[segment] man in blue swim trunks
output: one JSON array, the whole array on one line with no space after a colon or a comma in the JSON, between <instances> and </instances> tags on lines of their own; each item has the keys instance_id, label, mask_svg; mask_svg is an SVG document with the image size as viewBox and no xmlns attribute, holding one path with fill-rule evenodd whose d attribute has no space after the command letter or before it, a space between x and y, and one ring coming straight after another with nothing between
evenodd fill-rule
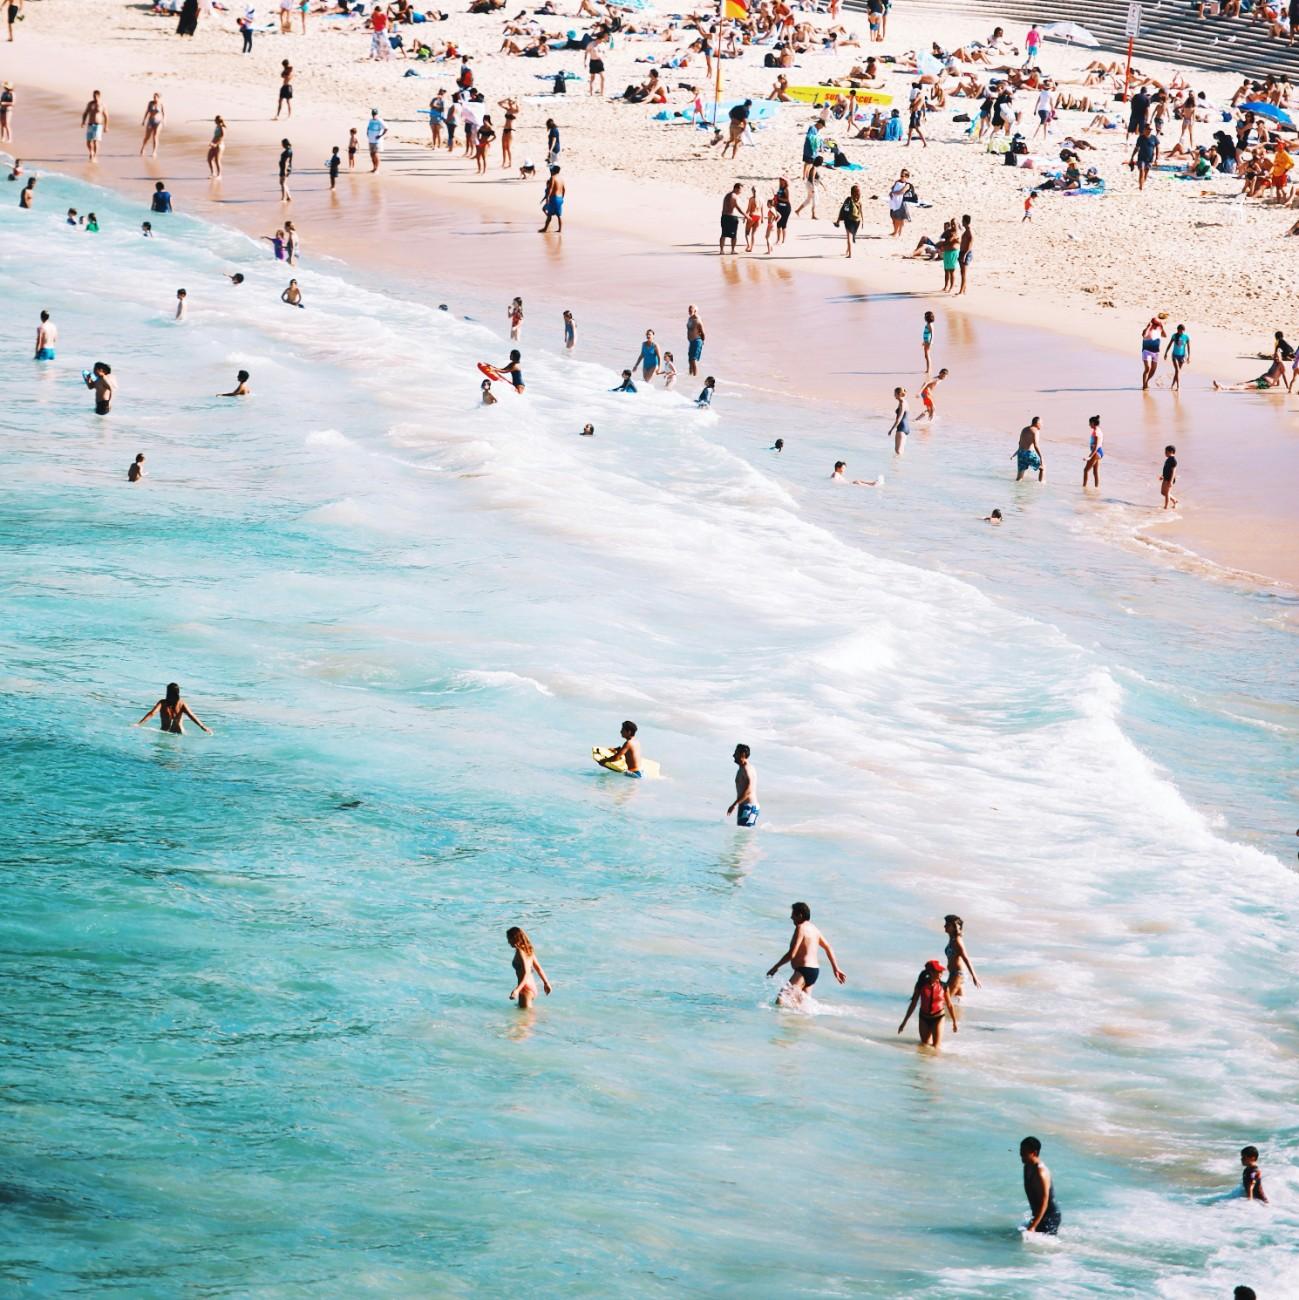
<instances>
[{"instance_id":1,"label":"man in blue swim trunks","mask_svg":"<svg viewBox=\"0 0 1299 1300\"><path fill-rule=\"evenodd\" d=\"M560 177L560 166L552 165L549 170L550 173L543 196L542 206L545 213L545 222L539 233L548 233L552 218L557 222L557 233L562 233L562 217L565 193L565 183Z\"/></svg>"},{"instance_id":2,"label":"man in blue swim trunks","mask_svg":"<svg viewBox=\"0 0 1299 1300\"><path fill-rule=\"evenodd\" d=\"M686 326L688 345L688 355L689 373L692 377L698 374L698 364L701 359L705 340L705 331L701 320L694 305L689 305L688 310L688 315Z\"/></svg>"},{"instance_id":3,"label":"man in blue swim trunks","mask_svg":"<svg viewBox=\"0 0 1299 1300\"><path fill-rule=\"evenodd\" d=\"M791 907L791 919L795 927L787 952L767 973L768 978L773 977L786 962L790 963L793 975L777 996L777 1005L797 1007L803 1003L806 994L819 978L819 950L825 951L836 979L842 985L846 980L846 976L839 966L831 946L816 926L811 923L810 907L804 902L795 902Z\"/></svg>"},{"instance_id":4,"label":"man in blue swim trunks","mask_svg":"<svg viewBox=\"0 0 1299 1300\"><path fill-rule=\"evenodd\" d=\"M1017 464L1016 481L1021 481L1028 470L1037 469L1040 482L1044 477L1044 465L1037 437L1041 430L1039 416L1034 416L1028 425L1021 430L1017 451L1013 454Z\"/></svg>"},{"instance_id":5,"label":"man in blue swim trunks","mask_svg":"<svg viewBox=\"0 0 1299 1300\"><path fill-rule=\"evenodd\" d=\"M750 746L738 743L733 754L733 759L737 766L735 781L737 797L727 810L727 816L736 813L737 825L743 827L752 827L756 825L760 811L757 801L756 786L756 773L749 761L750 755Z\"/></svg>"},{"instance_id":6,"label":"man in blue swim trunks","mask_svg":"<svg viewBox=\"0 0 1299 1300\"><path fill-rule=\"evenodd\" d=\"M46 310L42 310L40 314L40 321L36 334L34 359L40 361L49 361L55 359L55 347L57 343L58 333L57 328L50 318L50 313Z\"/></svg>"}]
</instances>

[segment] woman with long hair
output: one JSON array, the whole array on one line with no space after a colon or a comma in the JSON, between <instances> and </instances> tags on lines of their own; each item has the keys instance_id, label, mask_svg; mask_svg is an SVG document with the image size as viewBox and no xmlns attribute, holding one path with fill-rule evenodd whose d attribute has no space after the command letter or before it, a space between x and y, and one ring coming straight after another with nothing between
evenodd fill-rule
<instances>
[{"instance_id":1,"label":"woman with long hair","mask_svg":"<svg viewBox=\"0 0 1299 1300\"><path fill-rule=\"evenodd\" d=\"M947 914L944 919L944 929L948 937L948 941L945 950L948 971L947 990L952 998L961 996L963 988L963 974L962 965L967 970L976 988L980 987L980 982L974 969L963 941L963 919L955 914Z\"/></svg>"},{"instance_id":2,"label":"woman with long hair","mask_svg":"<svg viewBox=\"0 0 1299 1300\"><path fill-rule=\"evenodd\" d=\"M517 1000L520 1009L529 1009L537 994L536 985L532 977L534 972L540 979L546 996L551 993L552 987L539 963L531 941L522 927L514 926L507 930L507 942L513 950L513 966L517 982L509 997Z\"/></svg>"},{"instance_id":3,"label":"woman with long hair","mask_svg":"<svg viewBox=\"0 0 1299 1300\"><path fill-rule=\"evenodd\" d=\"M192 712L187 704L181 697L180 688L177 683L173 682L167 685L165 697L159 700L135 725L144 725L156 714L160 715L161 731L179 735L184 734L183 721L187 718L192 721L204 732L211 734L210 730Z\"/></svg>"}]
</instances>

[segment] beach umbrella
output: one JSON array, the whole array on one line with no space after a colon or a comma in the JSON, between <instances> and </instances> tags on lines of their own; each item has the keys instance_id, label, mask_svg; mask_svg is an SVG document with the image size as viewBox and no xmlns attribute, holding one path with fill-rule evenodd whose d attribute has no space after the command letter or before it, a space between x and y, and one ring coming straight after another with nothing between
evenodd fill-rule
<instances>
[{"instance_id":1,"label":"beach umbrella","mask_svg":"<svg viewBox=\"0 0 1299 1300\"><path fill-rule=\"evenodd\" d=\"M1057 39L1070 43L1091 47L1099 46L1099 41L1084 27L1072 21L1052 23L1041 29L1041 34L1045 37Z\"/></svg>"},{"instance_id":2,"label":"beach umbrella","mask_svg":"<svg viewBox=\"0 0 1299 1300\"><path fill-rule=\"evenodd\" d=\"M1240 111L1247 111L1272 120L1282 125L1293 126L1294 123L1289 113L1277 106L1267 102L1251 101L1241 105Z\"/></svg>"}]
</instances>

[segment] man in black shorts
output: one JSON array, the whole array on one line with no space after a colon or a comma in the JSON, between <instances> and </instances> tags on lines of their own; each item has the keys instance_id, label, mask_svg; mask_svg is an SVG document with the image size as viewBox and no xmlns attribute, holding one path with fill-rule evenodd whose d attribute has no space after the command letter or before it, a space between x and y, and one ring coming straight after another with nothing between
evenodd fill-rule
<instances>
[{"instance_id":1,"label":"man in black shorts","mask_svg":"<svg viewBox=\"0 0 1299 1300\"><path fill-rule=\"evenodd\" d=\"M742 190L742 184L737 182L724 198L721 216L721 234L719 240L719 255L725 252L725 244L729 239L732 255L737 252L736 244L740 219L740 197Z\"/></svg>"}]
</instances>

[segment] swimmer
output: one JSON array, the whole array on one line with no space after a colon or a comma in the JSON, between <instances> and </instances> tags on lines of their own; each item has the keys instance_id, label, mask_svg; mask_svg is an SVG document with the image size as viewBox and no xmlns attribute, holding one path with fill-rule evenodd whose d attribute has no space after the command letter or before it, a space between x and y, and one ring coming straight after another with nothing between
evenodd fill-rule
<instances>
[{"instance_id":1,"label":"swimmer","mask_svg":"<svg viewBox=\"0 0 1299 1300\"><path fill-rule=\"evenodd\" d=\"M34 360L41 361L55 360L55 350L58 339L58 330L51 318L48 310L42 310L40 314L40 321L36 333Z\"/></svg>"},{"instance_id":2,"label":"swimmer","mask_svg":"<svg viewBox=\"0 0 1299 1300\"><path fill-rule=\"evenodd\" d=\"M134 483L139 481L145 476L146 472L144 468L145 454L140 452L128 469L128 482Z\"/></svg>"},{"instance_id":3,"label":"swimmer","mask_svg":"<svg viewBox=\"0 0 1299 1300\"><path fill-rule=\"evenodd\" d=\"M38 177L30 177L27 181L25 186L20 193L20 209L29 210L33 207Z\"/></svg>"},{"instance_id":4,"label":"swimmer","mask_svg":"<svg viewBox=\"0 0 1299 1300\"><path fill-rule=\"evenodd\" d=\"M1176 508L1178 503L1176 498L1171 495L1171 489L1176 479L1177 462L1174 445L1167 445L1165 449L1165 460L1161 473L1160 483L1164 509Z\"/></svg>"},{"instance_id":5,"label":"swimmer","mask_svg":"<svg viewBox=\"0 0 1299 1300\"><path fill-rule=\"evenodd\" d=\"M841 985L846 981L846 975L839 966L831 946L816 926L812 924L810 908L805 902L795 902L791 907L791 920L795 927L787 952L767 971L767 978L773 977L782 966L789 963L793 972L789 981L780 991L776 1000L776 1005L797 1008L804 1004L806 995L819 978L819 949L825 952L835 977Z\"/></svg>"},{"instance_id":6,"label":"swimmer","mask_svg":"<svg viewBox=\"0 0 1299 1300\"><path fill-rule=\"evenodd\" d=\"M933 327L936 319L934 311L925 311L924 316L924 325L922 331L922 350L924 358L924 368L926 374L930 373L931 367L930 353L933 337Z\"/></svg>"},{"instance_id":7,"label":"swimmer","mask_svg":"<svg viewBox=\"0 0 1299 1300\"><path fill-rule=\"evenodd\" d=\"M103 416L109 415L116 390L116 382L112 377L111 367L104 362L95 362L91 372L82 371L86 387L95 391L95 414Z\"/></svg>"},{"instance_id":8,"label":"swimmer","mask_svg":"<svg viewBox=\"0 0 1299 1300\"><path fill-rule=\"evenodd\" d=\"M624 721L620 729L621 743L606 758L599 760L600 765L608 767L620 759L625 763L627 776L641 778L639 744L635 739L638 729L637 724L631 721Z\"/></svg>"},{"instance_id":9,"label":"swimmer","mask_svg":"<svg viewBox=\"0 0 1299 1300\"><path fill-rule=\"evenodd\" d=\"M242 273L227 273L229 279L233 285L239 285L243 283L245 278Z\"/></svg>"},{"instance_id":10,"label":"swimmer","mask_svg":"<svg viewBox=\"0 0 1299 1300\"><path fill-rule=\"evenodd\" d=\"M1001 524L1003 520L1002 511L998 508L994 508L991 512L989 516L984 517L984 522L988 522L992 525L996 526Z\"/></svg>"},{"instance_id":11,"label":"swimmer","mask_svg":"<svg viewBox=\"0 0 1299 1300\"><path fill-rule=\"evenodd\" d=\"M783 452L784 446L784 438L777 438L770 450L779 453Z\"/></svg>"},{"instance_id":12,"label":"swimmer","mask_svg":"<svg viewBox=\"0 0 1299 1300\"><path fill-rule=\"evenodd\" d=\"M199 728L208 734L213 734L192 712L187 704L181 698L179 685L173 682L168 684L165 697L157 701L153 707L134 725L139 726L147 722L156 714L160 714L160 722L162 731L174 734L184 734L183 721L187 718L194 722Z\"/></svg>"},{"instance_id":13,"label":"swimmer","mask_svg":"<svg viewBox=\"0 0 1299 1300\"><path fill-rule=\"evenodd\" d=\"M291 279L288 286L281 295L281 301L289 305L305 309L305 305L296 279Z\"/></svg>"},{"instance_id":14,"label":"swimmer","mask_svg":"<svg viewBox=\"0 0 1299 1300\"><path fill-rule=\"evenodd\" d=\"M1099 487L1099 463L1104 456L1103 437L1099 415L1093 415L1089 420L1090 435L1089 446L1083 469L1083 487L1086 488L1089 472L1093 479L1094 486Z\"/></svg>"},{"instance_id":15,"label":"swimmer","mask_svg":"<svg viewBox=\"0 0 1299 1300\"><path fill-rule=\"evenodd\" d=\"M663 353L663 366L660 373L664 380L664 390L671 389L677 376L677 371L673 355L670 351Z\"/></svg>"},{"instance_id":16,"label":"swimmer","mask_svg":"<svg viewBox=\"0 0 1299 1300\"><path fill-rule=\"evenodd\" d=\"M710 376L706 378L705 384L696 401L696 406L700 408L706 408L711 407L712 398L715 391L716 381L714 377Z\"/></svg>"},{"instance_id":17,"label":"swimmer","mask_svg":"<svg viewBox=\"0 0 1299 1300\"><path fill-rule=\"evenodd\" d=\"M919 1004L918 1028L920 1044L940 1048L942 1026L945 1015L951 1014L954 1033L958 1032L958 1022L949 992L942 982L943 963L937 960L929 960L918 976L906 1013L896 1032L900 1035Z\"/></svg>"},{"instance_id":18,"label":"swimmer","mask_svg":"<svg viewBox=\"0 0 1299 1300\"><path fill-rule=\"evenodd\" d=\"M523 393L525 388L521 364L521 353L517 348L510 352L508 361L493 367L498 371L510 382L518 393Z\"/></svg>"},{"instance_id":19,"label":"swimmer","mask_svg":"<svg viewBox=\"0 0 1299 1300\"><path fill-rule=\"evenodd\" d=\"M174 319L178 320L182 320L186 319L187 300L187 291L183 288L177 290L177 300L176 311Z\"/></svg>"},{"instance_id":20,"label":"swimmer","mask_svg":"<svg viewBox=\"0 0 1299 1300\"><path fill-rule=\"evenodd\" d=\"M976 988L981 987L980 982L970 960L963 941L963 920L957 915L949 914L944 917L944 929L948 937L945 953L948 965L947 991L952 998L961 996L963 989L963 978L962 963L968 971Z\"/></svg>"},{"instance_id":21,"label":"swimmer","mask_svg":"<svg viewBox=\"0 0 1299 1300\"><path fill-rule=\"evenodd\" d=\"M1241 1149L1240 1156L1242 1167L1242 1193L1245 1199L1255 1200L1265 1204L1269 1203L1263 1188L1261 1172L1258 1166L1259 1152L1255 1146L1250 1145Z\"/></svg>"},{"instance_id":22,"label":"swimmer","mask_svg":"<svg viewBox=\"0 0 1299 1300\"><path fill-rule=\"evenodd\" d=\"M903 454L904 439L909 433L909 416L905 388L897 387L892 391L896 401L895 416L886 434L894 437L895 445L895 454L899 455Z\"/></svg>"},{"instance_id":23,"label":"swimmer","mask_svg":"<svg viewBox=\"0 0 1299 1300\"><path fill-rule=\"evenodd\" d=\"M548 997L553 988L539 963L527 933L518 926L507 929L507 942L514 951L513 968L518 981L509 996L511 1000L516 1000L521 1011L530 1008L537 994L536 985L532 978L534 972L540 979L545 993Z\"/></svg>"},{"instance_id":24,"label":"swimmer","mask_svg":"<svg viewBox=\"0 0 1299 1300\"><path fill-rule=\"evenodd\" d=\"M610 391L614 392L631 393L638 392L632 378L632 373L630 369L623 369L621 377L621 383Z\"/></svg>"},{"instance_id":25,"label":"swimmer","mask_svg":"<svg viewBox=\"0 0 1299 1300\"><path fill-rule=\"evenodd\" d=\"M1041 432L1040 417L1035 415L1028 425L1021 430L1018 447L1011 457L1017 461L1016 482L1020 481L1029 470L1034 469L1038 471L1039 482L1044 480L1044 463L1036 436Z\"/></svg>"},{"instance_id":26,"label":"swimmer","mask_svg":"<svg viewBox=\"0 0 1299 1300\"><path fill-rule=\"evenodd\" d=\"M846 465L845 461L836 461L830 478L831 482L845 484L853 486L862 486L875 487L883 485L884 481L883 475L874 480L865 480L857 479L849 480L845 478Z\"/></svg>"},{"instance_id":27,"label":"swimmer","mask_svg":"<svg viewBox=\"0 0 1299 1300\"><path fill-rule=\"evenodd\" d=\"M580 436L594 436L595 432L593 424L587 423L583 428Z\"/></svg>"},{"instance_id":28,"label":"swimmer","mask_svg":"<svg viewBox=\"0 0 1299 1300\"><path fill-rule=\"evenodd\" d=\"M1030 1219L1024 1230L1029 1233L1057 1234L1061 1223L1061 1214L1055 1200L1052 1176L1048 1168L1040 1159L1041 1141L1031 1136L1023 1139L1020 1145L1020 1156L1023 1166L1024 1188L1030 1211Z\"/></svg>"},{"instance_id":29,"label":"swimmer","mask_svg":"<svg viewBox=\"0 0 1299 1300\"><path fill-rule=\"evenodd\" d=\"M143 221L141 227L141 233L144 238L153 238L153 231L151 222L147 221Z\"/></svg>"},{"instance_id":30,"label":"swimmer","mask_svg":"<svg viewBox=\"0 0 1299 1300\"><path fill-rule=\"evenodd\" d=\"M574 348L576 339L575 323L571 310L564 310L563 315L563 332L565 349L570 351Z\"/></svg>"},{"instance_id":31,"label":"swimmer","mask_svg":"<svg viewBox=\"0 0 1299 1300\"><path fill-rule=\"evenodd\" d=\"M727 817L735 812L738 826L750 828L756 825L761 811L757 801L756 772L750 762L750 747L745 744L737 744L733 753L733 760L738 769L735 778L736 798L727 809Z\"/></svg>"},{"instance_id":32,"label":"swimmer","mask_svg":"<svg viewBox=\"0 0 1299 1300\"><path fill-rule=\"evenodd\" d=\"M481 404L485 406L496 404L498 400L494 395L492 391L492 382L489 378L485 378L480 385L481 391Z\"/></svg>"},{"instance_id":33,"label":"swimmer","mask_svg":"<svg viewBox=\"0 0 1299 1300\"><path fill-rule=\"evenodd\" d=\"M250 378L249 372L241 369L237 374L237 383L235 389L227 393L216 394L219 397L242 397L252 395L248 385Z\"/></svg>"},{"instance_id":34,"label":"swimmer","mask_svg":"<svg viewBox=\"0 0 1299 1300\"><path fill-rule=\"evenodd\" d=\"M935 407L933 395L938 384L949 376L949 371L944 367L931 379L926 382L920 389L920 397L925 409L921 417L928 419L931 423L934 417Z\"/></svg>"}]
</instances>

